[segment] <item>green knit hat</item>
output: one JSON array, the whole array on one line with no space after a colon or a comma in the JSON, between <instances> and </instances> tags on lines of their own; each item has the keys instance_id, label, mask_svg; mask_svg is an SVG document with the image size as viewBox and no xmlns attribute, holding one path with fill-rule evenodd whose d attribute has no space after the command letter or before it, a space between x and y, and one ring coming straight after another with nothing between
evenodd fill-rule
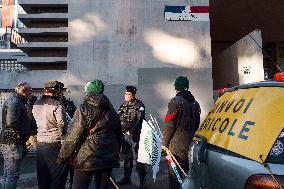
<instances>
[{"instance_id":1,"label":"green knit hat","mask_svg":"<svg viewBox=\"0 0 284 189\"><path fill-rule=\"evenodd\" d=\"M175 89L176 91L180 91L187 90L189 87L189 81L187 77L179 76L175 81L175 85L174 83Z\"/></svg>"},{"instance_id":2,"label":"green knit hat","mask_svg":"<svg viewBox=\"0 0 284 189\"><path fill-rule=\"evenodd\" d=\"M85 86L85 92L89 94L95 93L98 94L102 94L104 91L104 85L102 81L100 80L94 80L90 82L88 82Z\"/></svg>"}]
</instances>

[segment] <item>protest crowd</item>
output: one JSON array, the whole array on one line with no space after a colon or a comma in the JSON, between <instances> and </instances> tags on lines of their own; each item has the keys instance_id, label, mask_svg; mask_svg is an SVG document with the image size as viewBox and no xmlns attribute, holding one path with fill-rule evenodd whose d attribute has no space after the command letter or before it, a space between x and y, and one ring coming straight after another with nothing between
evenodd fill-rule
<instances>
[{"instance_id":1,"label":"protest crowd","mask_svg":"<svg viewBox=\"0 0 284 189\"><path fill-rule=\"evenodd\" d=\"M168 102L168 110L165 116L163 126L159 126L157 119L150 115L150 120L146 121L145 114L146 108L141 100L136 98L137 88L133 86L126 86L124 93L125 102L123 102L117 112L114 108L110 100L104 93L104 83L97 79L89 82L85 85L83 102L76 108L73 102L64 97L64 84L59 81L47 81L44 85L44 94L39 98L33 97L31 84L24 82L17 85L13 94L4 103L2 113L2 128L0 138L0 148L4 161L4 168L1 183L1 189L17 189L21 164L31 146L36 147L36 165L38 189L63 189L67 187L74 189L85 189L89 188L93 179L96 189L118 188L131 183L132 170L134 166L139 177L139 189L147 189L146 174L152 174L154 181L157 177L161 157L165 154L168 161L168 177L170 189L178 189L186 176L189 168L188 155L188 150L194 134L199 127L201 110L199 104L189 90L189 81L187 77L179 76L173 84L177 94ZM121 160L123 164L123 174L122 178L117 178L113 170L119 167ZM146 171L148 164L153 172Z\"/></svg>"}]
</instances>

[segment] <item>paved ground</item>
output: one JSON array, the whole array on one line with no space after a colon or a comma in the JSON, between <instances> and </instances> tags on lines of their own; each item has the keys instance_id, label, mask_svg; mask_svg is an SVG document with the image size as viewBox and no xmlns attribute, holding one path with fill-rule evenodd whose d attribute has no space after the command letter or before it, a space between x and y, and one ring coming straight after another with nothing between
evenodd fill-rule
<instances>
[{"instance_id":1,"label":"paved ground","mask_svg":"<svg viewBox=\"0 0 284 189\"><path fill-rule=\"evenodd\" d=\"M34 157L26 157L24 161L23 162L21 169L21 173L17 189L38 189L37 185L36 170L35 161ZM150 166L147 166L147 182L148 188L159 189L168 189L167 168L167 163L164 157L160 165L160 170L157 176L157 179L155 183L153 182L151 168L150 170ZM139 179L134 167L132 177L132 184L129 185L121 186L120 189L138 189ZM124 169L120 168L116 170L114 170L115 173L118 178L122 176L123 174L123 170ZM3 159L0 159L0 173L2 176L3 172ZM93 184L92 184L90 188L95 188Z\"/></svg>"}]
</instances>

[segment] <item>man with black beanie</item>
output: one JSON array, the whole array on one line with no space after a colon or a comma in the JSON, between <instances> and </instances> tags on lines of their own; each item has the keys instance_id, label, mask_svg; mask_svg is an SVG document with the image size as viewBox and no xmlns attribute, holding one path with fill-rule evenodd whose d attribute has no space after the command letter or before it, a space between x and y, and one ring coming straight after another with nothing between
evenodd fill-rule
<instances>
[{"instance_id":1,"label":"man with black beanie","mask_svg":"<svg viewBox=\"0 0 284 189\"><path fill-rule=\"evenodd\" d=\"M188 89L189 89L189 81L187 77L180 76L176 80L174 85L176 92L176 96L170 100L166 117L165 118L165 122L163 134L163 144L164 150L169 149L173 154L182 167L186 173L188 170L188 154L189 146L192 140L193 136L195 132L198 128L200 121L200 114L201 112L199 104L195 99L195 98ZM179 183L176 178L174 171L169 167L169 188L174 189L179 189L180 187Z\"/></svg>"}]
</instances>

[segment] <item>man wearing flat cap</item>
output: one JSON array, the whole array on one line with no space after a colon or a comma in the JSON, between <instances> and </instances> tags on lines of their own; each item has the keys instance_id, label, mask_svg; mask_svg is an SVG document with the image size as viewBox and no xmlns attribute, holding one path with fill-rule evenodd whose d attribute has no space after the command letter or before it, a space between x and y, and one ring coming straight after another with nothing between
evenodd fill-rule
<instances>
[{"instance_id":1,"label":"man wearing flat cap","mask_svg":"<svg viewBox=\"0 0 284 189\"><path fill-rule=\"evenodd\" d=\"M47 81L44 86L44 93L40 99L34 104L32 112L35 119L38 128L37 137L38 144L36 150L36 161L37 173L38 185L39 189L64 189L67 176L68 172L66 171L58 176L55 173L59 166L56 161L61 147L61 143L63 139L67 133L67 124L65 114L65 109L63 104L61 100L61 95L63 90L62 83L58 81Z\"/></svg>"},{"instance_id":2,"label":"man wearing flat cap","mask_svg":"<svg viewBox=\"0 0 284 189\"><path fill-rule=\"evenodd\" d=\"M145 164L137 162L138 154L138 150L139 146L138 146L140 138L140 134L142 126L143 119L145 119L145 107L141 100L136 99L135 95L137 90L134 86L127 86L125 90L125 102L120 106L119 113L120 120L121 122L122 130L124 134L124 139L122 143L122 156L124 163L124 176L118 182L119 185L127 184L131 184L131 178L133 163L133 158L136 162L136 170L138 174L140 179L140 183L139 188L146 188L146 182L145 178L146 174L145 168Z\"/></svg>"}]
</instances>

